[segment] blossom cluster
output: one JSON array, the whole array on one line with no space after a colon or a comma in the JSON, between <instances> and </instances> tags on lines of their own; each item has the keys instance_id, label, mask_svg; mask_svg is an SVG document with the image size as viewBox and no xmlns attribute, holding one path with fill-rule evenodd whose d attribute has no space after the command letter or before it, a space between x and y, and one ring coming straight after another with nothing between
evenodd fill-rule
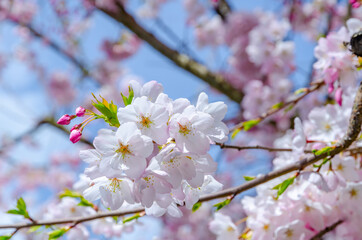
<instances>
[{"instance_id":1,"label":"blossom cluster","mask_svg":"<svg viewBox=\"0 0 362 240\"><path fill-rule=\"evenodd\" d=\"M344 221L337 226L335 231L331 231L325 235L324 239L359 239L361 232L360 223L362 214L360 204L362 197L362 182L360 162L360 157L346 152L327 162L322 161L312 166L308 167L296 177L293 184L278 198L273 187L291 176L280 177L257 187L257 197L245 197L242 202L245 211L248 216L247 223L247 228L252 231L252 239L309 239L324 229L340 220ZM342 139L347 127L355 93L355 90L347 89L342 106L336 104L313 109L310 113L308 119L302 123L300 119L295 119L295 129L287 132L285 136L275 141L275 147L292 148L292 152L279 153L273 162L275 169L297 162L309 155L304 150L319 149L329 146ZM359 140L354 145L355 147L361 145Z\"/></svg>"},{"instance_id":2,"label":"blossom cluster","mask_svg":"<svg viewBox=\"0 0 362 240\"><path fill-rule=\"evenodd\" d=\"M200 195L220 190L222 185L210 175L216 170L216 164L208 153L211 144L222 143L227 140L228 128L222 121L227 111L227 106L223 102L208 103L208 97L205 93L201 93L195 105L191 105L187 99L181 98L173 100L163 93L163 86L154 81L142 85L132 80L130 84L134 94L132 102L124 107L119 108L117 113L119 124L118 129L101 129L94 140L94 149L80 151L80 157L90 165L85 170L85 174L89 179L89 187L84 190L84 197L91 202L100 199L103 204L111 209L118 209L123 206L124 202L128 205L141 205L145 207L147 214L160 216L167 212L173 216L181 216L181 211L176 206L185 204L187 208L191 208L198 200Z\"/></svg>"},{"instance_id":3,"label":"blossom cluster","mask_svg":"<svg viewBox=\"0 0 362 240\"><path fill-rule=\"evenodd\" d=\"M328 88L328 92L330 93L334 92L336 101L341 105L342 101L342 93L344 88L354 82L356 78L356 66L359 66L358 58L349 50L348 45L353 34L361 30L362 30L362 21L353 17L346 22L347 28L343 27L337 32L332 32L328 34L326 38L319 38L318 45L315 49L315 55L318 61L314 64L314 68L317 72L317 77L323 78Z\"/></svg>"}]
</instances>

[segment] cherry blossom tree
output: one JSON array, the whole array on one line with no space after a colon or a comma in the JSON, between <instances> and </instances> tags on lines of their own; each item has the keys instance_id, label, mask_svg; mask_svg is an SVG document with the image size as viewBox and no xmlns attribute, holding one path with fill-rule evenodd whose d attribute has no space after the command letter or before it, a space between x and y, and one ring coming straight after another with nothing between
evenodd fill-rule
<instances>
[{"instance_id":1,"label":"cherry blossom tree","mask_svg":"<svg viewBox=\"0 0 362 240\"><path fill-rule=\"evenodd\" d=\"M2 0L0 4L1 37L0 54L1 98L0 185L3 193L0 199L0 240L15 239L117 239L121 237L135 239L360 239L362 216L361 126L362 122L362 9L360 0L341 1L333 0L278 0L255 2L223 0L146 0L142 1L120 0Z\"/></svg>"}]
</instances>

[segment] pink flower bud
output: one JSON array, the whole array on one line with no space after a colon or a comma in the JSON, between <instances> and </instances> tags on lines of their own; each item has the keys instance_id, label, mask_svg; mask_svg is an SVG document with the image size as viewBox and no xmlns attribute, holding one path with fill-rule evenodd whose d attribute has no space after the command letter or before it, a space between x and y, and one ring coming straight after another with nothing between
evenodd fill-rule
<instances>
[{"instance_id":1,"label":"pink flower bud","mask_svg":"<svg viewBox=\"0 0 362 240\"><path fill-rule=\"evenodd\" d=\"M76 129L78 129L83 125L81 124L76 124L71 128L70 132L71 132Z\"/></svg>"},{"instance_id":2,"label":"pink flower bud","mask_svg":"<svg viewBox=\"0 0 362 240\"><path fill-rule=\"evenodd\" d=\"M72 130L70 134L70 138L69 138L72 143L74 143L78 142L81 138L82 134L81 130L77 129L73 129L75 130Z\"/></svg>"},{"instance_id":3,"label":"pink flower bud","mask_svg":"<svg viewBox=\"0 0 362 240\"><path fill-rule=\"evenodd\" d=\"M83 117L86 111L83 107L79 106L76 110L76 116L81 117Z\"/></svg>"},{"instance_id":4,"label":"pink flower bud","mask_svg":"<svg viewBox=\"0 0 362 240\"><path fill-rule=\"evenodd\" d=\"M68 125L72 119L72 116L70 116L67 114L63 115L57 122L57 124L64 125Z\"/></svg>"},{"instance_id":5,"label":"pink flower bud","mask_svg":"<svg viewBox=\"0 0 362 240\"><path fill-rule=\"evenodd\" d=\"M342 97L343 91L341 87L337 88L337 89L335 93L335 99L337 103L341 106L342 106Z\"/></svg>"}]
</instances>

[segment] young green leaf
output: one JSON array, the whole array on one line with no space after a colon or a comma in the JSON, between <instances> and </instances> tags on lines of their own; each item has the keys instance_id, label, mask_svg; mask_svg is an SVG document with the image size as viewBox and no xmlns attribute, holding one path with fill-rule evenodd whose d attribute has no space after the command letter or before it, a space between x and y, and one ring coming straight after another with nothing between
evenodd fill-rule
<instances>
[{"instance_id":1,"label":"young green leaf","mask_svg":"<svg viewBox=\"0 0 362 240\"><path fill-rule=\"evenodd\" d=\"M68 230L69 229L61 228L59 229L57 229L49 233L49 238L47 239L52 240L57 239L65 234Z\"/></svg>"},{"instance_id":2,"label":"young green leaf","mask_svg":"<svg viewBox=\"0 0 362 240\"><path fill-rule=\"evenodd\" d=\"M125 106L130 105L132 103L134 96L134 92L131 86L129 86L129 96L127 97L121 93L122 98Z\"/></svg>"},{"instance_id":3,"label":"young green leaf","mask_svg":"<svg viewBox=\"0 0 362 240\"><path fill-rule=\"evenodd\" d=\"M17 202L17 207L19 210L20 211L25 212L26 210L26 204L22 197L20 197Z\"/></svg>"},{"instance_id":4,"label":"young green leaf","mask_svg":"<svg viewBox=\"0 0 362 240\"><path fill-rule=\"evenodd\" d=\"M255 179L257 177L251 176L244 176L244 178L246 181L250 181Z\"/></svg>"},{"instance_id":5,"label":"young green leaf","mask_svg":"<svg viewBox=\"0 0 362 240\"><path fill-rule=\"evenodd\" d=\"M41 228L43 226L40 225L38 226L33 226L29 228L28 232L31 233L35 232Z\"/></svg>"},{"instance_id":6,"label":"young green leaf","mask_svg":"<svg viewBox=\"0 0 362 240\"><path fill-rule=\"evenodd\" d=\"M284 103L282 102L281 102L274 104L272 107L272 109L278 109L283 106Z\"/></svg>"},{"instance_id":7,"label":"young green leaf","mask_svg":"<svg viewBox=\"0 0 362 240\"><path fill-rule=\"evenodd\" d=\"M234 139L236 136L241 130L239 127L238 129L236 129L232 132L231 139Z\"/></svg>"},{"instance_id":8,"label":"young green leaf","mask_svg":"<svg viewBox=\"0 0 362 240\"><path fill-rule=\"evenodd\" d=\"M196 211L201 207L202 203L200 202L198 202L194 204L192 208L192 212L195 212Z\"/></svg>"},{"instance_id":9,"label":"young green leaf","mask_svg":"<svg viewBox=\"0 0 362 240\"><path fill-rule=\"evenodd\" d=\"M74 191L68 190L70 189L66 189L58 196L61 198L67 197L76 198L80 199L80 203L79 201L78 206L94 207L94 204L85 199L80 193Z\"/></svg>"},{"instance_id":10,"label":"young green leaf","mask_svg":"<svg viewBox=\"0 0 362 240\"><path fill-rule=\"evenodd\" d=\"M23 212L19 212L21 211L14 209L10 209L12 210L8 210L6 213L10 214L19 215L23 215Z\"/></svg>"},{"instance_id":11,"label":"young green leaf","mask_svg":"<svg viewBox=\"0 0 362 240\"><path fill-rule=\"evenodd\" d=\"M243 127L244 131L248 131L249 130L255 126L260 122L260 119L254 119L244 122L243 123Z\"/></svg>"},{"instance_id":12,"label":"young green leaf","mask_svg":"<svg viewBox=\"0 0 362 240\"><path fill-rule=\"evenodd\" d=\"M78 206L93 207L94 207L94 204L90 202L83 197L81 197L80 199L80 203L79 201Z\"/></svg>"},{"instance_id":13,"label":"young green leaf","mask_svg":"<svg viewBox=\"0 0 362 240\"><path fill-rule=\"evenodd\" d=\"M277 198L282 195L289 186L294 182L295 176L294 176L292 177L291 177L285 180L281 183L273 187L272 189L278 190L277 194Z\"/></svg>"},{"instance_id":14,"label":"young green leaf","mask_svg":"<svg viewBox=\"0 0 362 240\"><path fill-rule=\"evenodd\" d=\"M297 89L294 93L294 95L298 95L307 91L309 89L305 88L299 88L301 89Z\"/></svg>"},{"instance_id":15,"label":"young green leaf","mask_svg":"<svg viewBox=\"0 0 362 240\"><path fill-rule=\"evenodd\" d=\"M79 198L83 196L79 193L74 191L68 190L70 189L65 189L64 192L60 193L59 198L69 197L74 198Z\"/></svg>"},{"instance_id":16,"label":"young green leaf","mask_svg":"<svg viewBox=\"0 0 362 240\"><path fill-rule=\"evenodd\" d=\"M122 223L123 221L123 223L130 222L130 221L138 219L140 216L141 218L141 215L137 213L138 214L136 214L133 216L123 219Z\"/></svg>"},{"instance_id":17,"label":"young green leaf","mask_svg":"<svg viewBox=\"0 0 362 240\"><path fill-rule=\"evenodd\" d=\"M12 209L7 211L8 215L9 214L21 215L25 217L23 218L29 218L29 215L26 209L26 204L24 200L22 199L24 198L19 198L17 201L17 209Z\"/></svg>"},{"instance_id":18,"label":"young green leaf","mask_svg":"<svg viewBox=\"0 0 362 240\"><path fill-rule=\"evenodd\" d=\"M325 158L322 163L318 165L319 164L313 164L313 167L318 168L319 168L325 164L330 160L332 159L328 158Z\"/></svg>"},{"instance_id":19,"label":"young green leaf","mask_svg":"<svg viewBox=\"0 0 362 240\"><path fill-rule=\"evenodd\" d=\"M103 120L111 126L119 127L120 125L119 121L118 120L117 113L118 107L111 101L110 103L101 96L100 97L102 101L98 100L95 96L96 95L92 94L94 98L97 101L92 101L92 105L103 115L98 115L94 113L94 116L99 119L100 118L105 119Z\"/></svg>"},{"instance_id":20,"label":"young green leaf","mask_svg":"<svg viewBox=\"0 0 362 240\"><path fill-rule=\"evenodd\" d=\"M218 203L212 206L216 207L216 211L218 211L227 205L231 202L231 199L228 198L222 202Z\"/></svg>"},{"instance_id":21,"label":"young green leaf","mask_svg":"<svg viewBox=\"0 0 362 240\"><path fill-rule=\"evenodd\" d=\"M7 240L11 239L12 236L10 235L2 235L4 236L0 236L0 240Z\"/></svg>"},{"instance_id":22,"label":"young green leaf","mask_svg":"<svg viewBox=\"0 0 362 240\"><path fill-rule=\"evenodd\" d=\"M326 153L328 153L329 156L329 152L333 150L335 148L333 145L332 147L328 146L326 147L325 147L316 151L314 149L313 152L316 156Z\"/></svg>"}]
</instances>

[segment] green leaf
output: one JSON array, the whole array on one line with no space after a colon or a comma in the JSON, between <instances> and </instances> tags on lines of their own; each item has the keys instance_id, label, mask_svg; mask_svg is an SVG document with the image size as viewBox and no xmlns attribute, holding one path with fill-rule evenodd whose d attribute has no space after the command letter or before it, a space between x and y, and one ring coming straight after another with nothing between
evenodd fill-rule
<instances>
[{"instance_id":1,"label":"green leaf","mask_svg":"<svg viewBox=\"0 0 362 240\"><path fill-rule=\"evenodd\" d=\"M57 239L65 234L68 230L64 228L60 228L60 229L55 230L49 233L49 237L48 239L50 240Z\"/></svg>"},{"instance_id":2,"label":"green leaf","mask_svg":"<svg viewBox=\"0 0 362 240\"><path fill-rule=\"evenodd\" d=\"M0 240L7 240L11 239L12 236L10 235L2 235L4 236L0 236Z\"/></svg>"},{"instance_id":3,"label":"green leaf","mask_svg":"<svg viewBox=\"0 0 362 240\"><path fill-rule=\"evenodd\" d=\"M129 86L129 96L127 97L121 93L122 98L125 106L130 105L132 103L134 96L134 92L131 86Z\"/></svg>"},{"instance_id":4,"label":"green leaf","mask_svg":"<svg viewBox=\"0 0 362 240\"><path fill-rule=\"evenodd\" d=\"M18 211L26 212L26 204L22 197L20 197L17 202L17 208L20 210Z\"/></svg>"},{"instance_id":5,"label":"green leaf","mask_svg":"<svg viewBox=\"0 0 362 240\"><path fill-rule=\"evenodd\" d=\"M100 97L101 101L96 98L94 94L92 94L96 102L93 101L92 104L102 115L93 114L99 119L100 118L105 119L103 120L111 126L118 127L120 126L119 120L118 122L117 111L118 107L111 101L110 103L101 96Z\"/></svg>"},{"instance_id":6,"label":"green leaf","mask_svg":"<svg viewBox=\"0 0 362 240\"><path fill-rule=\"evenodd\" d=\"M29 215L26 209L26 204L24 200L22 199L24 198L19 198L17 201L17 209L12 209L7 211L8 215L9 214L21 215L25 217L23 218L29 218Z\"/></svg>"},{"instance_id":7,"label":"green leaf","mask_svg":"<svg viewBox=\"0 0 362 240\"><path fill-rule=\"evenodd\" d=\"M330 160L332 159L328 158L325 158L322 163L318 165L319 164L313 164L313 167L318 168L319 168L325 164Z\"/></svg>"},{"instance_id":8,"label":"green leaf","mask_svg":"<svg viewBox=\"0 0 362 240\"><path fill-rule=\"evenodd\" d=\"M78 203L78 206L93 207L94 206L93 203L90 202L83 197L80 198L80 203Z\"/></svg>"},{"instance_id":9,"label":"green leaf","mask_svg":"<svg viewBox=\"0 0 362 240\"><path fill-rule=\"evenodd\" d=\"M299 88L301 89L297 89L294 93L296 95L298 95L307 91L307 88Z\"/></svg>"},{"instance_id":10,"label":"green leaf","mask_svg":"<svg viewBox=\"0 0 362 240\"><path fill-rule=\"evenodd\" d=\"M195 212L196 211L201 207L202 203L200 202L198 202L194 204L192 208L192 212Z\"/></svg>"},{"instance_id":11,"label":"green leaf","mask_svg":"<svg viewBox=\"0 0 362 240\"><path fill-rule=\"evenodd\" d=\"M260 121L260 119L254 119L247 121L242 124L244 131L248 131L249 130L253 127L257 125Z\"/></svg>"},{"instance_id":12,"label":"green leaf","mask_svg":"<svg viewBox=\"0 0 362 240\"><path fill-rule=\"evenodd\" d=\"M251 176L244 176L244 178L246 181L250 181L255 179L257 177Z\"/></svg>"},{"instance_id":13,"label":"green leaf","mask_svg":"<svg viewBox=\"0 0 362 240\"><path fill-rule=\"evenodd\" d=\"M296 104L291 104L290 106L289 104L289 108L288 106L284 111L284 113L286 113L293 109L295 105Z\"/></svg>"},{"instance_id":14,"label":"green leaf","mask_svg":"<svg viewBox=\"0 0 362 240\"><path fill-rule=\"evenodd\" d=\"M28 232L31 233L35 232L43 226L40 225L38 226L33 226L29 228Z\"/></svg>"},{"instance_id":15,"label":"green leaf","mask_svg":"<svg viewBox=\"0 0 362 240\"><path fill-rule=\"evenodd\" d=\"M222 202L218 203L212 206L216 207L216 211L218 211L227 205L231 202L231 199L227 198L229 199L227 199Z\"/></svg>"},{"instance_id":16,"label":"green leaf","mask_svg":"<svg viewBox=\"0 0 362 240\"><path fill-rule=\"evenodd\" d=\"M16 209L13 209L9 210L5 213L11 214L20 215L24 215L24 213Z\"/></svg>"},{"instance_id":17,"label":"green leaf","mask_svg":"<svg viewBox=\"0 0 362 240\"><path fill-rule=\"evenodd\" d=\"M74 198L79 198L83 196L79 193L74 191L68 190L70 189L65 189L64 192L60 193L59 198L69 197Z\"/></svg>"},{"instance_id":18,"label":"green leaf","mask_svg":"<svg viewBox=\"0 0 362 240\"><path fill-rule=\"evenodd\" d=\"M316 156L326 153L328 153L329 156L330 151L334 149L336 147L332 146L334 147L326 146L328 147L325 147L316 151L313 150L313 152Z\"/></svg>"},{"instance_id":19,"label":"green leaf","mask_svg":"<svg viewBox=\"0 0 362 240\"><path fill-rule=\"evenodd\" d=\"M277 198L284 193L287 188L294 182L295 176L294 176L292 177L291 177L285 180L281 183L273 187L272 189L278 190L277 194Z\"/></svg>"},{"instance_id":20,"label":"green leaf","mask_svg":"<svg viewBox=\"0 0 362 240\"><path fill-rule=\"evenodd\" d=\"M278 109L284 105L284 103L282 102L281 102L274 104L272 107L272 109Z\"/></svg>"},{"instance_id":21,"label":"green leaf","mask_svg":"<svg viewBox=\"0 0 362 240\"><path fill-rule=\"evenodd\" d=\"M141 218L140 214L134 214L136 215L123 219L122 223L123 221L123 224L127 222L131 222L130 221L138 219L140 216Z\"/></svg>"},{"instance_id":22,"label":"green leaf","mask_svg":"<svg viewBox=\"0 0 362 240\"><path fill-rule=\"evenodd\" d=\"M85 199L81 194L75 191L72 191L68 189L66 189L58 196L61 198L67 197L76 198L80 199L80 203L79 201L78 206L94 207L94 204Z\"/></svg>"},{"instance_id":23,"label":"green leaf","mask_svg":"<svg viewBox=\"0 0 362 240\"><path fill-rule=\"evenodd\" d=\"M234 139L236 136L241 130L240 128L236 129L235 129L232 134L231 137L231 139Z\"/></svg>"}]
</instances>

